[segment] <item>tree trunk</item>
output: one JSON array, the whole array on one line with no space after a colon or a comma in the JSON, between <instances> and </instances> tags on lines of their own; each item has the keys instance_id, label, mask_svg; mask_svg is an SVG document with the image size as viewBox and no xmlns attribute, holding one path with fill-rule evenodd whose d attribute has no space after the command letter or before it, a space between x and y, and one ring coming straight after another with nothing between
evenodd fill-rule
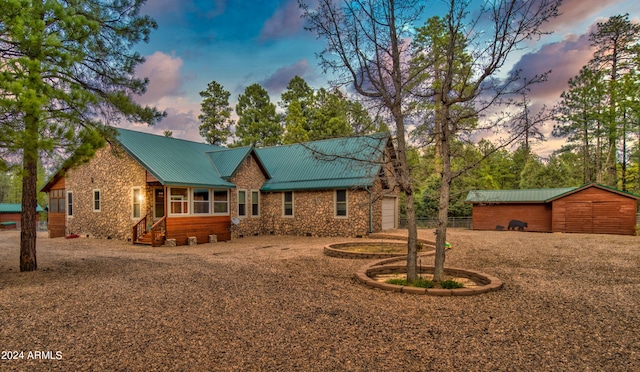
<instances>
[{"instance_id":1,"label":"tree trunk","mask_svg":"<svg viewBox=\"0 0 640 372\"><path fill-rule=\"evenodd\" d=\"M37 191L37 174L38 152L37 148L38 134L38 124L36 115L25 115L25 138L23 150L23 175L21 229L20 252L20 271L33 271L37 269L36 250L36 223Z\"/></svg>"},{"instance_id":2,"label":"tree trunk","mask_svg":"<svg viewBox=\"0 0 640 372\"><path fill-rule=\"evenodd\" d=\"M434 268L434 277L433 279L436 283L444 280L445 249L447 230L450 192L450 187L452 178L451 171L451 160L450 145L448 141L449 135L449 128L447 124L448 112L447 108L444 108L442 117L445 121L440 125L441 131L440 141L441 143L441 153L442 167L438 216L438 221L436 233L436 248Z\"/></svg>"}]
</instances>

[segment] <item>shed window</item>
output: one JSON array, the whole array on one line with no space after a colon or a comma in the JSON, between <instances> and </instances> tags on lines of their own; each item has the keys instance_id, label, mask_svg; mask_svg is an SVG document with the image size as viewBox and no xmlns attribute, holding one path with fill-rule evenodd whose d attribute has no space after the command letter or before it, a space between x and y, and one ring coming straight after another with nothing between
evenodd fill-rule
<instances>
[{"instance_id":1,"label":"shed window","mask_svg":"<svg viewBox=\"0 0 640 372\"><path fill-rule=\"evenodd\" d=\"M293 216L294 214L293 192L292 191L288 191L283 193L283 215L286 216Z\"/></svg>"},{"instance_id":2,"label":"shed window","mask_svg":"<svg viewBox=\"0 0 640 372\"><path fill-rule=\"evenodd\" d=\"M347 215L347 190L336 190L335 199L336 202L335 207L335 215L338 217L346 217Z\"/></svg>"}]
</instances>

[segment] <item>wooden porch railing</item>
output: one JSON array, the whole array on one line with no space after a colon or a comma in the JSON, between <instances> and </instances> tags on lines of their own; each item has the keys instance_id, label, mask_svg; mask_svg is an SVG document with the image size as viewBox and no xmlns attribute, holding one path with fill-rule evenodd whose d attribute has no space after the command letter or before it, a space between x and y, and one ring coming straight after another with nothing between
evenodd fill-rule
<instances>
[{"instance_id":1,"label":"wooden porch railing","mask_svg":"<svg viewBox=\"0 0 640 372\"><path fill-rule=\"evenodd\" d=\"M142 237L146 232L147 220L147 216L144 216L133 226L132 231L132 243L135 244L141 236Z\"/></svg>"},{"instance_id":2,"label":"wooden porch railing","mask_svg":"<svg viewBox=\"0 0 640 372\"><path fill-rule=\"evenodd\" d=\"M153 247L158 246L164 244L164 240L166 232L166 215L152 225L151 229L151 239Z\"/></svg>"}]
</instances>

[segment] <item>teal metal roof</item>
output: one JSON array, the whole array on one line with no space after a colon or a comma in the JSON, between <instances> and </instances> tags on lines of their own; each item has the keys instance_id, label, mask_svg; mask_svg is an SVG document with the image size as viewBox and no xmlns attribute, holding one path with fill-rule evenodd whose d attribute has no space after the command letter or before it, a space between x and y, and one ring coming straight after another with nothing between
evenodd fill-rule
<instances>
[{"instance_id":1,"label":"teal metal roof","mask_svg":"<svg viewBox=\"0 0 640 372\"><path fill-rule=\"evenodd\" d=\"M241 148L226 149L222 149L207 152L207 155L216 168L221 177L225 179L231 178L241 163L252 151L253 147L239 147Z\"/></svg>"},{"instance_id":2,"label":"teal metal roof","mask_svg":"<svg viewBox=\"0 0 640 372\"><path fill-rule=\"evenodd\" d=\"M118 129L118 140L125 150L163 184L169 185L217 187L229 188L235 186L222 178L207 153L213 151L225 149L218 146L155 135L123 129Z\"/></svg>"},{"instance_id":3,"label":"teal metal roof","mask_svg":"<svg viewBox=\"0 0 640 372\"><path fill-rule=\"evenodd\" d=\"M528 189L514 190L473 190L468 193L466 200L466 202L475 203L512 203L516 202L523 203L537 203L544 202L555 197L573 191L579 187L571 187L569 188Z\"/></svg>"},{"instance_id":4,"label":"teal metal roof","mask_svg":"<svg viewBox=\"0 0 640 372\"><path fill-rule=\"evenodd\" d=\"M22 211L22 205L18 203L0 203L0 213L21 213ZM43 208L38 205L37 204L36 211L37 212L44 212Z\"/></svg>"},{"instance_id":5,"label":"teal metal roof","mask_svg":"<svg viewBox=\"0 0 640 372\"><path fill-rule=\"evenodd\" d=\"M268 172L272 177L263 184L262 191L281 191L363 187L372 185L380 170L381 165L374 162L381 160L388 140L388 136L380 134L367 136L342 138L305 143L256 149L256 153Z\"/></svg>"}]
</instances>

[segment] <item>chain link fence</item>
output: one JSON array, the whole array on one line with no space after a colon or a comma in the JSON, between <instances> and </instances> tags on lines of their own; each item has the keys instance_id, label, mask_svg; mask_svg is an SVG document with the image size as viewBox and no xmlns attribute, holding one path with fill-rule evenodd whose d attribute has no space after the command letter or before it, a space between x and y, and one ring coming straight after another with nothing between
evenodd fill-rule
<instances>
[{"instance_id":1,"label":"chain link fence","mask_svg":"<svg viewBox=\"0 0 640 372\"><path fill-rule=\"evenodd\" d=\"M450 228L455 228L472 229L472 217L449 217L447 226ZM417 219L416 222L417 228L422 229L432 229L436 228L437 224L437 219ZM407 228L406 218L400 218L400 228Z\"/></svg>"}]
</instances>

